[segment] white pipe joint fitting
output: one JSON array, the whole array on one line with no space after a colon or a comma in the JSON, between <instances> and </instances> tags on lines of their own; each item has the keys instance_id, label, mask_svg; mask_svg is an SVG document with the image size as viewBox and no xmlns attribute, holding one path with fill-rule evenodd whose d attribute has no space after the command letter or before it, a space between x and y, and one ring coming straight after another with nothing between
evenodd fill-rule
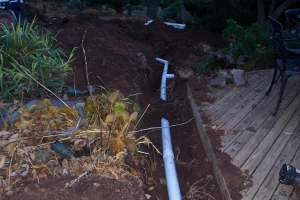
<instances>
[{"instance_id":1,"label":"white pipe joint fitting","mask_svg":"<svg viewBox=\"0 0 300 200\"><path fill-rule=\"evenodd\" d=\"M180 200L182 199L177 176L175 165L174 156L172 149L171 137L170 132L169 123L167 119L162 118L161 121L162 131L162 135L163 155L164 165L165 169L166 179L168 191L169 200Z\"/></svg>"},{"instance_id":2,"label":"white pipe joint fitting","mask_svg":"<svg viewBox=\"0 0 300 200\"><path fill-rule=\"evenodd\" d=\"M162 75L161 83L160 94L161 99L165 100L166 102L167 98L166 85L166 81L167 77L169 79L174 78L174 74L169 74L167 73L168 69L168 61L166 60L164 60L160 58L156 58L157 61L160 62L164 63L164 67Z\"/></svg>"}]
</instances>

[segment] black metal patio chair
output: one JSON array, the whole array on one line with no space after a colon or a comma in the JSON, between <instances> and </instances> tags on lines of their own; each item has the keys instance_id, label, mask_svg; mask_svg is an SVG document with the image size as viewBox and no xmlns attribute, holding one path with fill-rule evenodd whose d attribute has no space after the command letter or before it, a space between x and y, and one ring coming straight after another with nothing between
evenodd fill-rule
<instances>
[{"instance_id":1,"label":"black metal patio chair","mask_svg":"<svg viewBox=\"0 0 300 200\"><path fill-rule=\"evenodd\" d=\"M272 81L268 90L265 94L268 95L271 91L274 84L275 83L281 78L281 85L276 107L273 113L271 114L274 116L276 115L279 109L283 95L286 83L287 83L288 78L292 76L293 75L300 75L300 55L296 58L289 58L294 52L288 50L285 45L286 45L285 32L284 32L282 24L273 18L269 16L270 21L271 23L272 33L272 37L275 53L275 61L274 72L273 76Z\"/></svg>"},{"instance_id":2,"label":"black metal patio chair","mask_svg":"<svg viewBox=\"0 0 300 200\"><path fill-rule=\"evenodd\" d=\"M286 25L286 30L294 35L295 35L297 31L297 33L300 33L300 8L297 8L293 9L289 9L285 11Z\"/></svg>"},{"instance_id":3,"label":"black metal patio chair","mask_svg":"<svg viewBox=\"0 0 300 200\"><path fill-rule=\"evenodd\" d=\"M287 39L286 43L286 47L291 51L294 53L300 54L300 49L299 42L297 43L293 42L295 41L299 41L300 39L300 8L295 8L293 9L289 9L285 11L286 24L285 37ZM296 47L292 44L296 44L297 45Z\"/></svg>"}]
</instances>

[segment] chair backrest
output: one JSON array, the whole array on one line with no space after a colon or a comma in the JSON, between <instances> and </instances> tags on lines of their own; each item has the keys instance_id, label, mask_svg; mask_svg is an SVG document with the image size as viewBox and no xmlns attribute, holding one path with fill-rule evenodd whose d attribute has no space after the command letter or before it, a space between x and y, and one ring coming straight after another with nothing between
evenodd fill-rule
<instances>
[{"instance_id":1,"label":"chair backrest","mask_svg":"<svg viewBox=\"0 0 300 200\"><path fill-rule=\"evenodd\" d=\"M285 11L286 23L286 31L291 32L295 31L298 32L300 31L300 8L297 8L293 9L289 9Z\"/></svg>"},{"instance_id":2,"label":"chair backrest","mask_svg":"<svg viewBox=\"0 0 300 200\"><path fill-rule=\"evenodd\" d=\"M286 49L284 45L284 35L283 28L282 24L270 16L269 17L271 23L272 37L273 44L275 49L276 57L281 59L285 59L286 57Z\"/></svg>"}]
</instances>

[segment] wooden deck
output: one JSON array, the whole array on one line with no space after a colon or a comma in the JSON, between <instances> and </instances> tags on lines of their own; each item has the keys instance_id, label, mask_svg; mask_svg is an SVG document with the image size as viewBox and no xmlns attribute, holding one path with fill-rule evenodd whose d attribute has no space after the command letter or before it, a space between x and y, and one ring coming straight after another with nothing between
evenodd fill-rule
<instances>
[{"instance_id":1,"label":"wooden deck","mask_svg":"<svg viewBox=\"0 0 300 200\"><path fill-rule=\"evenodd\" d=\"M254 72L247 73L247 78L249 83L246 87L236 88L230 86L220 89L214 89L214 95L217 99L214 104L208 104L203 106L197 106L193 98L193 95L189 89L190 101L201 137L204 144L207 155L214 165L214 172L222 192L224 199L232 199L221 171L218 167L218 163L213 151L213 144L209 143L209 138L206 134L205 127L215 127L226 132L222 139L222 151L230 155L233 164L249 174L253 182L253 186L245 191L241 191L244 200L250 200L287 199L292 200L297 199L293 187L279 184L278 178L280 167L285 163L290 163L300 169L300 108L299 104L300 96L300 77L296 76L290 78L285 90L281 106L278 113L274 118L271 114L276 104L280 86L278 83L268 96L265 95L271 81L273 70L263 70ZM212 123L203 125L200 116L202 113L208 116Z\"/></svg>"}]
</instances>

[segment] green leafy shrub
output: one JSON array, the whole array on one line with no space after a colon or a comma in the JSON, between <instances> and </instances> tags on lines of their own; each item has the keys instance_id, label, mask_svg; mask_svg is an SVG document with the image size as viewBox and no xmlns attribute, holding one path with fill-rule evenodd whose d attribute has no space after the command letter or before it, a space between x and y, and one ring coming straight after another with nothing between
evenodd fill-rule
<instances>
[{"instance_id":1,"label":"green leafy shrub","mask_svg":"<svg viewBox=\"0 0 300 200\"><path fill-rule=\"evenodd\" d=\"M66 7L70 10L78 13L84 10L85 8L85 3L78 1L72 1L68 3L67 2Z\"/></svg>"},{"instance_id":2,"label":"green leafy shrub","mask_svg":"<svg viewBox=\"0 0 300 200\"><path fill-rule=\"evenodd\" d=\"M109 5L110 6L115 9L117 13L121 13L124 10L129 10L129 11L133 9L132 7L139 5L143 3L143 0L102 0L102 3L105 4Z\"/></svg>"},{"instance_id":3,"label":"green leafy shrub","mask_svg":"<svg viewBox=\"0 0 300 200\"><path fill-rule=\"evenodd\" d=\"M202 61L196 64L196 68L200 74L207 75L214 73L217 69L218 71L218 66L216 64L212 53L208 53Z\"/></svg>"},{"instance_id":4,"label":"green leafy shrub","mask_svg":"<svg viewBox=\"0 0 300 200\"><path fill-rule=\"evenodd\" d=\"M45 30L39 30L38 27L33 25L36 20L31 23L24 23L22 27L19 22L16 27L8 28L7 24L2 25L2 31L0 31L0 81L0 90L3 94L2 99L9 97L9 93L13 95L17 94L21 95L22 91L26 90L27 92L24 96L32 97L34 92L38 92L43 98L43 94L40 87L33 79L33 78L48 88L52 88L59 87L61 92L64 85L64 79L73 72L70 66L71 61L72 63L73 52L67 57L62 50L54 44L56 42L54 37L51 37L49 32Z\"/></svg>"},{"instance_id":5,"label":"green leafy shrub","mask_svg":"<svg viewBox=\"0 0 300 200\"><path fill-rule=\"evenodd\" d=\"M89 7L97 8L97 9L101 8L102 5L107 3L106 2L105 0L86 0L86 5Z\"/></svg>"},{"instance_id":6,"label":"green leafy shrub","mask_svg":"<svg viewBox=\"0 0 300 200\"><path fill-rule=\"evenodd\" d=\"M226 26L226 20L230 18L234 19L244 26L251 26L252 22L256 20L256 12L253 11L256 9L256 1L246 0L241 1L223 0L184 0L184 5L187 10L195 17L206 30L212 31L216 32L221 33Z\"/></svg>"},{"instance_id":7,"label":"green leafy shrub","mask_svg":"<svg viewBox=\"0 0 300 200\"><path fill-rule=\"evenodd\" d=\"M268 34L261 32L257 23L252 24L249 28L245 28L239 25L236 21L232 19L228 19L227 22L227 28L225 28L222 34L224 40L227 41L231 42L231 47L233 55L236 57L240 55L248 55L249 57L253 56L258 49L258 46L265 46L269 47L271 45L271 41Z\"/></svg>"},{"instance_id":8,"label":"green leafy shrub","mask_svg":"<svg viewBox=\"0 0 300 200\"><path fill-rule=\"evenodd\" d=\"M169 18L177 20L179 20L179 14L181 10L181 6L179 2L176 0L167 4L166 2L165 5L167 7L165 7L160 14L159 14L162 19L165 20Z\"/></svg>"}]
</instances>

